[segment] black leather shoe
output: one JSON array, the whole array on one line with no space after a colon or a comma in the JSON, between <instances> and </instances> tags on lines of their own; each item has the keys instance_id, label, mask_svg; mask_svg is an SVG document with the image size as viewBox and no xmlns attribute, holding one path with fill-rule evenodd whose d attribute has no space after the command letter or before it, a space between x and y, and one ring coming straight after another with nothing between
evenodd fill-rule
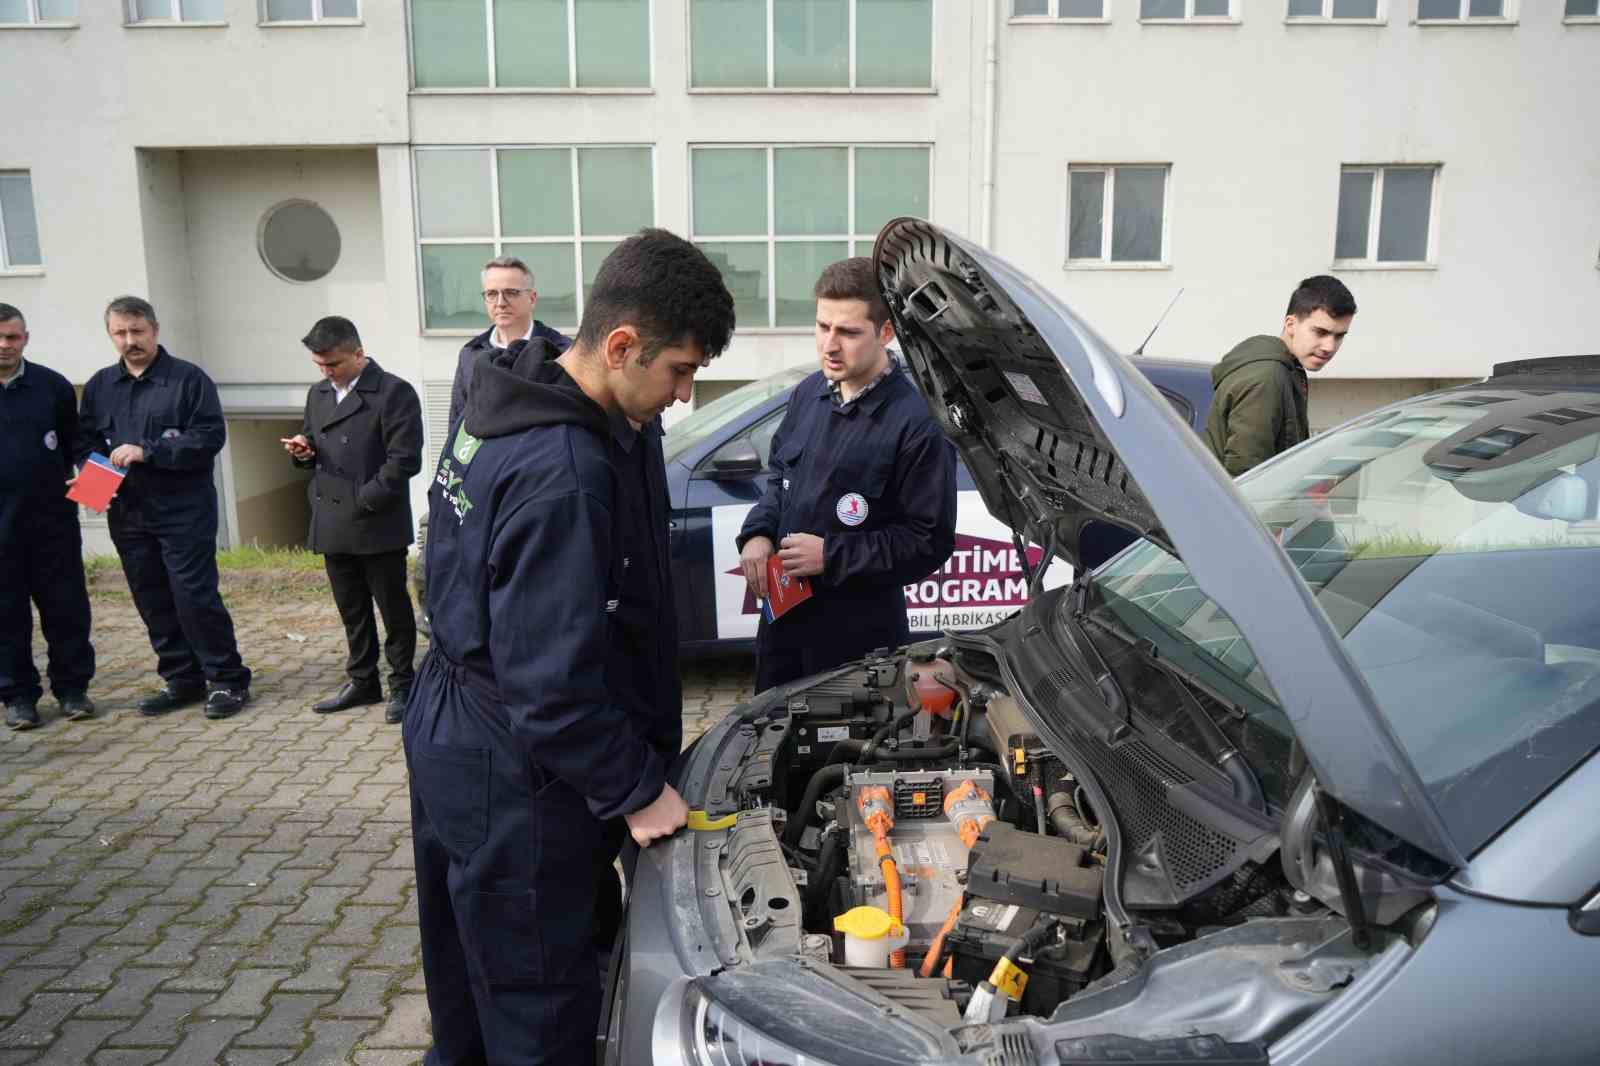
<instances>
[{"instance_id":1,"label":"black leather shoe","mask_svg":"<svg viewBox=\"0 0 1600 1066\"><path fill-rule=\"evenodd\" d=\"M95 704L89 699L85 693L74 693L59 697L58 701L67 721L80 721L94 717L96 710Z\"/></svg>"},{"instance_id":2,"label":"black leather shoe","mask_svg":"<svg viewBox=\"0 0 1600 1066\"><path fill-rule=\"evenodd\" d=\"M386 706L385 721L389 724L397 724L403 721L410 694L409 689L401 689L392 692Z\"/></svg>"},{"instance_id":3,"label":"black leather shoe","mask_svg":"<svg viewBox=\"0 0 1600 1066\"><path fill-rule=\"evenodd\" d=\"M214 720L226 719L238 713L250 699L249 689L213 688L206 697L204 712L206 718Z\"/></svg>"},{"instance_id":4,"label":"black leather shoe","mask_svg":"<svg viewBox=\"0 0 1600 1066\"><path fill-rule=\"evenodd\" d=\"M382 702L382 691L375 687L369 688L357 686L354 682L347 682L337 694L313 705L312 709L315 713L326 714Z\"/></svg>"},{"instance_id":5,"label":"black leather shoe","mask_svg":"<svg viewBox=\"0 0 1600 1066\"><path fill-rule=\"evenodd\" d=\"M35 728L40 724L40 720L35 701L29 700L17 700L6 703L5 724L14 731L23 731Z\"/></svg>"},{"instance_id":6,"label":"black leather shoe","mask_svg":"<svg viewBox=\"0 0 1600 1066\"><path fill-rule=\"evenodd\" d=\"M192 689L181 686L175 686L169 683L159 691L141 700L137 707L143 716L158 716L200 702L205 698L205 691L202 687Z\"/></svg>"}]
</instances>

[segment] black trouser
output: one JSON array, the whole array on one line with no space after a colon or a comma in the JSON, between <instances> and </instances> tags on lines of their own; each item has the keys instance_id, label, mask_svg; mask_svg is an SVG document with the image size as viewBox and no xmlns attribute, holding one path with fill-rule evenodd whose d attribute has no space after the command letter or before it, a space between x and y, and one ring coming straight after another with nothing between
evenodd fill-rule
<instances>
[{"instance_id":1,"label":"black trouser","mask_svg":"<svg viewBox=\"0 0 1600 1066\"><path fill-rule=\"evenodd\" d=\"M58 698L85 692L95 672L94 650L90 640L91 616L81 552L81 538L75 513L64 521L43 523L25 529L13 528L0 545L0 702L19 700L37 701L42 694L39 674L32 660L32 604L37 605L48 650L47 672L52 693Z\"/></svg>"},{"instance_id":2,"label":"black trouser","mask_svg":"<svg viewBox=\"0 0 1600 1066\"><path fill-rule=\"evenodd\" d=\"M428 1066L482 1066L487 1063L592 1066L600 1003L595 947L609 948L620 910L615 860L625 828L622 820L596 820L582 797L564 781L546 777L536 766L498 701L464 682L436 650L426 658L406 712L403 737L409 772L422 956L433 1034Z\"/></svg>"},{"instance_id":3,"label":"black trouser","mask_svg":"<svg viewBox=\"0 0 1600 1066\"><path fill-rule=\"evenodd\" d=\"M192 690L206 685L232 689L248 688L252 673L243 665L236 643L233 623L218 590L215 535L157 532L113 520L110 531L134 600L158 658L158 674L173 687Z\"/></svg>"},{"instance_id":4,"label":"black trouser","mask_svg":"<svg viewBox=\"0 0 1600 1066\"><path fill-rule=\"evenodd\" d=\"M385 635L383 650L390 670L390 695L407 692L413 682L416 635L415 615L407 587L407 550L401 550L367 555L325 554L325 567L346 634L349 651L346 670L350 681L363 689L378 689L378 635L373 603L382 618Z\"/></svg>"}]
</instances>

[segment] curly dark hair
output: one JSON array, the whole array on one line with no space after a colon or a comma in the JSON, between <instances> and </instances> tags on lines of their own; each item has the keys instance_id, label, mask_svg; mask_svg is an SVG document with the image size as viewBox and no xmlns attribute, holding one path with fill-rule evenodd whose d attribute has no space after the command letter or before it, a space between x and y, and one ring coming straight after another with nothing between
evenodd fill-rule
<instances>
[{"instance_id":1,"label":"curly dark hair","mask_svg":"<svg viewBox=\"0 0 1600 1066\"><path fill-rule=\"evenodd\" d=\"M1286 314L1303 319L1318 310L1326 311L1331 318L1338 319L1354 315L1358 309L1351 291L1338 279L1330 275L1316 275L1302 280L1293 293L1289 302Z\"/></svg>"},{"instance_id":2,"label":"curly dark hair","mask_svg":"<svg viewBox=\"0 0 1600 1066\"><path fill-rule=\"evenodd\" d=\"M641 362L646 365L664 348L694 342L702 348L708 361L725 351L735 326L734 301L718 269L698 247L662 228L647 228L623 241L602 263L586 302L575 344L587 350L597 350L611 330L626 324L638 329L643 347Z\"/></svg>"}]
</instances>

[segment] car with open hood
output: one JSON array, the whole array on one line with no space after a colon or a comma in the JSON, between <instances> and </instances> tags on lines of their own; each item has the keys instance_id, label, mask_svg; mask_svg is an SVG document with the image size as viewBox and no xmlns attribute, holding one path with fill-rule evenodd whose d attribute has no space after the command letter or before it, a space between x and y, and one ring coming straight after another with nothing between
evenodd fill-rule
<instances>
[{"instance_id":1,"label":"car with open hood","mask_svg":"<svg viewBox=\"0 0 1600 1066\"><path fill-rule=\"evenodd\" d=\"M1112 559L1051 590L1029 566L1030 597L1016 614L979 632L953 633L755 696L687 751L674 778L694 812L689 830L638 855L603 1035L608 1062L676 1064L880 1064L1593 1062L1600 1053L1600 818L1600 358L1506 363L1485 381L1392 404L1315 438L1233 482L1145 377L1057 298L1002 260L925 221L900 218L881 231L873 255L908 364L994 516L1044 552L1074 565L1093 523L1113 523L1139 538Z\"/></svg>"}]
</instances>

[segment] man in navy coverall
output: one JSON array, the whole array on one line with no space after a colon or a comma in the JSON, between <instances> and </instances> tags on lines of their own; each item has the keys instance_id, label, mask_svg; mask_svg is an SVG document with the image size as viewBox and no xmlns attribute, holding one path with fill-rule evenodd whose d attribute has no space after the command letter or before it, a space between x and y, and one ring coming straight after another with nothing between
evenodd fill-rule
<instances>
[{"instance_id":1,"label":"man in navy coverall","mask_svg":"<svg viewBox=\"0 0 1600 1066\"><path fill-rule=\"evenodd\" d=\"M654 421L671 402L689 399L695 371L725 348L734 324L733 302L715 266L695 247L662 230L647 230L621 243L600 268L573 347L559 356L543 338L521 341L476 363L463 419L453 427L429 492L428 599L434 637L412 691L402 730L410 778L423 962L434 1033L428 1064L593 1064L599 1007L596 897L616 894L614 860L623 824L641 847L678 830L688 811L665 774L681 745L681 704L666 540L668 503Z\"/></svg>"},{"instance_id":2,"label":"man in navy coverall","mask_svg":"<svg viewBox=\"0 0 1600 1066\"><path fill-rule=\"evenodd\" d=\"M869 258L859 257L830 264L816 282L817 313L815 339L821 369L796 385L782 423L772 441L769 484L738 533L742 569L754 595L766 599L768 558L776 551L787 574L811 578L814 595L774 622L760 621L756 641L758 691L834 667L878 648L905 644L910 636L903 587L938 569L953 551L956 513L955 456L909 376L887 353L894 331Z\"/></svg>"},{"instance_id":3,"label":"man in navy coverall","mask_svg":"<svg viewBox=\"0 0 1600 1066\"><path fill-rule=\"evenodd\" d=\"M140 702L139 712L150 717L205 700L205 717L220 720L238 713L249 699L250 670L241 662L231 618L219 593L216 547L219 516L212 466L226 439L226 428L215 384L199 366L172 356L160 343L155 309L141 297L123 296L111 301L104 316L107 332L120 357L117 363L96 372L85 386L80 408L80 434L75 458L81 463L94 451L129 470L109 508L108 523L136 607L148 631L164 687Z\"/></svg>"},{"instance_id":4,"label":"man in navy coverall","mask_svg":"<svg viewBox=\"0 0 1600 1066\"><path fill-rule=\"evenodd\" d=\"M0 454L6 457L0 464L0 701L6 704L6 725L15 730L32 729L40 723L37 706L42 690L32 655L32 603L37 605L48 650L48 675L52 692L68 721L92 717L95 707L85 694L96 664L90 638L91 615L86 586L76 503L65 498L67 480L73 476L72 455L78 432L77 400L71 384L61 374L22 357L29 337L21 310L0 302Z\"/></svg>"}]
</instances>

